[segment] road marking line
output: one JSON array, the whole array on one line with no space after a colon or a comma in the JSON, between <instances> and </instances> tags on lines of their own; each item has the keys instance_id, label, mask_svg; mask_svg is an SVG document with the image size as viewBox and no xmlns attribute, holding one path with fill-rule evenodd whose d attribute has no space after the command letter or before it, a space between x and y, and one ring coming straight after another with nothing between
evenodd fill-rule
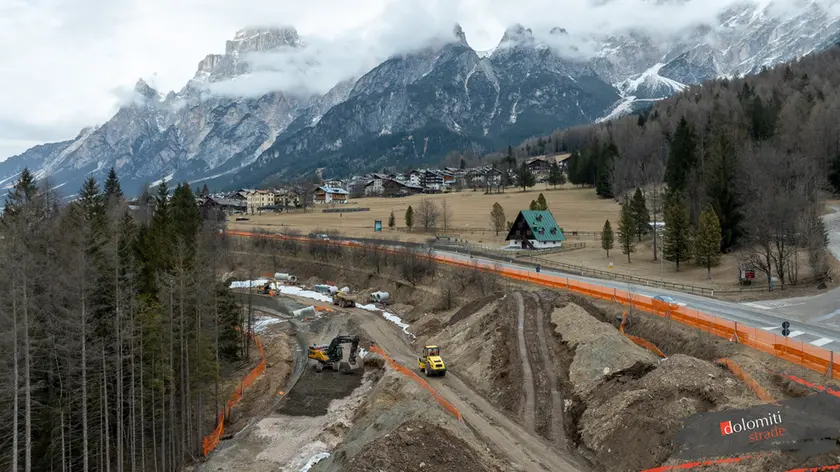
<instances>
[{"instance_id":1,"label":"road marking line","mask_svg":"<svg viewBox=\"0 0 840 472\"><path fill-rule=\"evenodd\" d=\"M764 310L766 310L770 309L769 307L756 303L742 303L743 305Z\"/></svg>"},{"instance_id":2,"label":"road marking line","mask_svg":"<svg viewBox=\"0 0 840 472\"><path fill-rule=\"evenodd\" d=\"M777 326L772 326L770 327L763 327L762 329L764 330L771 331L778 328Z\"/></svg>"},{"instance_id":3,"label":"road marking line","mask_svg":"<svg viewBox=\"0 0 840 472\"><path fill-rule=\"evenodd\" d=\"M833 339L825 338L820 338L820 339L810 342L810 344L820 347L824 346L824 345L834 341Z\"/></svg>"},{"instance_id":4,"label":"road marking line","mask_svg":"<svg viewBox=\"0 0 840 472\"><path fill-rule=\"evenodd\" d=\"M799 331L793 331L787 336L790 338L796 337L806 333Z\"/></svg>"}]
</instances>

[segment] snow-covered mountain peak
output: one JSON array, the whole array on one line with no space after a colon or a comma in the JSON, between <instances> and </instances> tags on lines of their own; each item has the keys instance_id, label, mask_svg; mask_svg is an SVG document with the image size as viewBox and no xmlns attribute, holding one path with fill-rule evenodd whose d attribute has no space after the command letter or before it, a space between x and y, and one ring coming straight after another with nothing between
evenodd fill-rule
<instances>
[{"instance_id":1,"label":"snow-covered mountain peak","mask_svg":"<svg viewBox=\"0 0 840 472\"><path fill-rule=\"evenodd\" d=\"M134 87L134 91L144 97L150 99L154 99L158 98L158 92L147 83L144 79L140 78L137 82Z\"/></svg>"},{"instance_id":2,"label":"snow-covered mountain peak","mask_svg":"<svg viewBox=\"0 0 840 472\"><path fill-rule=\"evenodd\" d=\"M528 44L533 43L534 39L533 33L530 28L526 28L520 24L517 23L507 28L499 44L500 47L505 46Z\"/></svg>"},{"instance_id":3,"label":"snow-covered mountain peak","mask_svg":"<svg viewBox=\"0 0 840 472\"><path fill-rule=\"evenodd\" d=\"M461 44L468 45L465 32L460 24L456 23L454 26L453 31L454 36L458 42L463 43Z\"/></svg>"},{"instance_id":4,"label":"snow-covered mountain peak","mask_svg":"<svg viewBox=\"0 0 840 472\"><path fill-rule=\"evenodd\" d=\"M264 52L274 50L283 47L299 48L304 46L295 28L289 26L280 28L250 28L237 31L233 40L226 41L226 55L240 55L252 52Z\"/></svg>"}]
</instances>

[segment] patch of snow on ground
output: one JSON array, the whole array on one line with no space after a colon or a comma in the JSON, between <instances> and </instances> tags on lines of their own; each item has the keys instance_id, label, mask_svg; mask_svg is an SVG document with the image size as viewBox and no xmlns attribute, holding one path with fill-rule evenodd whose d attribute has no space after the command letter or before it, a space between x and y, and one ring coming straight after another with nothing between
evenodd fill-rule
<instances>
[{"instance_id":1,"label":"patch of snow on ground","mask_svg":"<svg viewBox=\"0 0 840 472\"><path fill-rule=\"evenodd\" d=\"M257 317L254 323L254 331L258 334L263 333L267 327L272 325L281 323L287 320L284 320L272 317Z\"/></svg>"},{"instance_id":2,"label":"patch of snow on ground","mask_svg":"<svg viewBox=\"0 0 840 472\"><path fill-rule=\"evenodd\" d=\"M327 303L332 303L332 297L321 293L302 289L300 287L274 284L274 289L286 295L291 295L308 298Z\"/></svg>"},{"instance_id":3,"label":"patch of snow on ground","mask_svg":"<svg viewBox=\"0 0 840 472\"><path fill-rule=\"evenodd\" d=\"M330 453L326 452L321 452L311 457L306 463L300 470L300 472L307 472L316 464L330 456Z\"/></svg>"},{"instance_id":4,"label":"patch of snow on ground","mask_svg":"<svg viewBox=\"0 0 840 472\"><path fill-rule=\"evenodd\" d=\"M257 280L245 281L237 281L231 282L230 288L234 289L237 288L262 287L267 283L268 283L268 279L255 279Z\"/></svg>"},{"instance_id":5,"label":"patch of snow on ground","mask_svg":"<svg viewBox=\"0 0 840 472\"><path fill-rule=\"evenodd\" d=\"M392 313L390 313L380 309L373 304L361 305L357 304L357 308L363 309L367 311L376 312L381 312L382 316L389 321L395 324L402 329L404 333L414 338L416 338L414 334L408 331L410 324L404 323L400 317Z\"/></svg>"},{"instance_id":6,"label":"patch of snow on ground","mask_svg":"<svg viewBox=\"0 0 840 472\"><path fill-rule=\"evenodd\" d=\"M286 295L291 295L308 298L327 303L331 303L332 299L330 296L317 292L301 289L300 287L283 285L272 284L274 289ZM404 333L414 338L414 334L408 331L410 325L403 322L401 318L394 314L380 309L373 304L365 304L367 305L356 304L357 308L373 312L381 312L382 316L402 329ZM230 288L249 288L249 281L237 281L231 283ZM266 279L259 279L250 281L251 287L258 287L263 286L269 281Z\"/></svg>"}]
</instances>

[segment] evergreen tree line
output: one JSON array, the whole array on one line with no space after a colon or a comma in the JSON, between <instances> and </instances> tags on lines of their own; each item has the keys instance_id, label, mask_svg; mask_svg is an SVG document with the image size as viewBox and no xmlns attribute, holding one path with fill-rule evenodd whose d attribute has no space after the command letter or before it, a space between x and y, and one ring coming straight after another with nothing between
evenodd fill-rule
<instances>
[{"instance_id":1,"label":"evergreen tree line","mask_svg":"<svg viewBox=\"0 0 840 472\"><path fill-rule=\"evenodd\" d=\"M699 265L707 269L707 277L711 279L711 268L719 265L721 254L721 229L717 215L710 204L701 214L699 223L695 228L691 225L687 205L681 197L671 197L665 203L664 218L665 230L661 233L660 249L664 258L669 261L675 262L676 270L680 271L680 264L693 260ZM626 197L622 203L617 235L613 232L611 221L606 220L601 233L601 245L609 258L609 250L614 248L616 236L622 253L626 255L630 264L637 242L641 242L643 236L653 233L654 261L660 256L657 252L657 231L652 227L645 197L640 189L636 189L632 199Z\"/></svg>"},{"instance_id":2,"label":"evergreen tree line","mask_svg":"<svg viewBox=\"0 0 840 472\"><path fill-rule=\"evenodd\" d=\"M225 245L216 228L204 224L188 184L178 185L170 197L166 183L160 185L155 196L142 197L136 210L129 209L113 168L102 188L93 178L86 180L75 201L63 206L46 181L37 182L29 170L24 170L6 200L0 224L0 323L4 325L0 348L0 469L15 471L175 471L200 454L202 437L213 429L227 395L219 387L219 366L247 355L247 339L234 329L240 323L241 311L232 293L216 277L217 256Z\"/></svg>"}]
</instances>

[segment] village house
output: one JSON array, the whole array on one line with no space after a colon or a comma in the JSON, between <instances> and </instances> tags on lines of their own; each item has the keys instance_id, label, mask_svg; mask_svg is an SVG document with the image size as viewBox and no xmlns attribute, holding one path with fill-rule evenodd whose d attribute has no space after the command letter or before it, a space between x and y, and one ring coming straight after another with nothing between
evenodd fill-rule
<instances>
[{"instance_id":1,"label":"village house","mask_svg":"<svg viewBox=\"0 0 840 472\"><path fill-rule=\"evenodd\" d=\"M226 198L224 197L211 196L202 198L199 206L205 219L208 219L213 212L218 212L228 216L245 212L247 208L247 202L243 199Z\"/></svg>"},{"instance_id":2,"label":"village house","mask_svg":"<svg viewBox=\"0 0 840 472\"><path fill-rule=\"evenodd\" d=\"M505 240L510 248L527 249L541 249L561 247L566 239L550 211L540 211L524 210L519 212Z\"/></svg>"},{"instance_id":3,"label":"village house","mask_svg":"<svg viewBox=\"0 0 840 472\"><path fill-rule=\"evenodd\" d=\"M275 192L268 190L254 190L246 193L247 211L248 214L254 214L261 211L260 208L275 205Z\"/></svg>"},{"instance_id":4,"label":"village house","mask_svg":"<svg viewBox=\"0 0 840 472\"><path fill-rule=\"evenodd\" d=\"M423 193L424 188L420 186L416 186L406 182L400 182L394 179L387 179L383 181L384 189L383 195L391 197L405 196L414 194Z\"/></svg>"},{"instance_id":5,"label":"village house","mask_svg":"<svg viewBox=\"0 0 840 472\"><path fill-rule=\"evenodd\" d=\"M543 156L540 156L533 158L526 161L526 166L532 173L537 174L546 174L550 171L551 162Z\"/></svg>"},{"instance_id":6,"label":"village house","mask_svg":"<svg viewBox=\"0 0 840 472\"><path fill-rule=\"evenodd\" d=\"M336 188L324 186L320 186L313 192L314 194L313 202L316 204L323 204L336 203L345 204L348 202L349 192L341 188Z\"/></svg>"},{"instance_id":7,"label":"village house","mask_svg":"<svg viewBox=\"0 0 840 472\"><path fill-rule=\"evenodd\" d=\"M441 190L444 183L444 177L439 173L431 170L427 170L422 174L421 186L427 189L432 190Z\"/></svg>"}]
</instances>

